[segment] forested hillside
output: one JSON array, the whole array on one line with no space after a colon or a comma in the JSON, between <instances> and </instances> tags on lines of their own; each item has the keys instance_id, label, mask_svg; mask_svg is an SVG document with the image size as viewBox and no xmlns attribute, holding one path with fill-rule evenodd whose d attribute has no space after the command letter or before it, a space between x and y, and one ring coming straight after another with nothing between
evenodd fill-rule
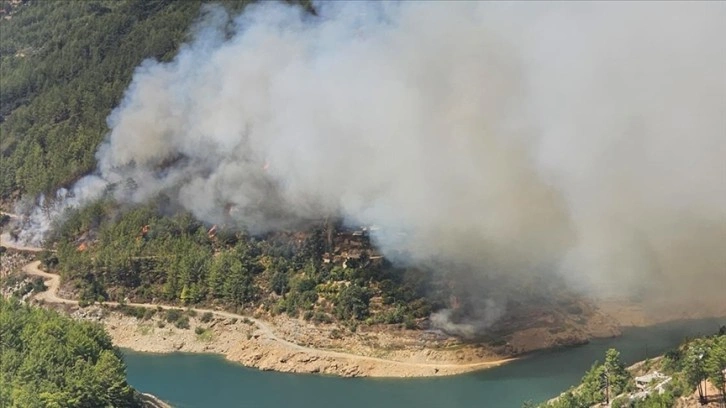
<instances>
[{"instance_id":1,"label":"forested hillside","mask_svg":"<svg viewBox=\"0 0 726 408\"><path fill-rule=\"evenodd\" d=\"M188 33L190 25L200 12L201 0L170 1L166 0L112 0L108 1L33 1L6 8L12 11L8 17L0 19L0 159L0 198L16 198L21 194L32 196L68 184L94 168L94 152L107 131L106 118L119 101L131 78L134 69L146 58L170 60ZM247 1L222 2L231 9L240 10Z\"/></svg>"},{"instance_id":2,"label":"forested hillside","mask_svg":"<svg viewBox=\"0 0 726 408\"><path fill-rule=\"evenodd\" d=\"M320 231L301 231L303 242L287 235L254 237L220 228L213 240L207 229L186 213L168 217L160 216L158 202L137 208L120 208L105 200L69 215L66 223L51 241L58 241L58 261L66 281L76 283L81 300L90 301L130 297L137 300L159 299L186 304L219 303L231 308L263 303L269 310L325 320L362 320L372 318L376 321L413 325L414 319L429 315L433 303L425 299L426 275L364 260L345 270L340 261L323 265ZM10 17L0 21L0 60L2 64L0 104L0 194L6 201L50 191L69 184L94 168L96 148L108 130L105 119L120 100L136 67L146 58L169 60L187 37L192 23L199 15L202 1L127 0L123 1L36 2L14 3ZM246 1L221 2L232 12L242 9Z\"/></svg>"},{"instance_id":3,"label":"forested hillside","mask_svg":"<svg viewBox=\"0 0 726 408\"><path fill-rule=\"evenodd\" d=\"M603 364L595 362L592 367L583 377L580 385L572 388L553 401L539 405L538 408L581 408L595 406L609 399L613 408L658 408L699 406L708 402L719 403L726 403L726 326L722 326L715 335L685 340L678 348L666 353L663 357L638 363L626 370L620 361L618 352L613 349L608 351ZM643 378L650 378L646 374L657 373L647 386L642 383ZM640 386L635 382L638 377L642 380ZM522 408L535 407L531 403ZM707 389L712 389L710 396ZM697 397L693 398L694 389Z\"/></svg>"},{"instance_id":4,"label":"forested hillside","mask_svg":"<svg viewBox=\"0 0 726 408\"><path fill-rule=\"evenodd\" d=\"M254 237L238 229L205 225L158 197L143 205L127 206L103 200L65 214L48 244L59 251L45 258L48 267L62 272L65 284L84 302L111 300L161 301L185 305L210 304L229 309L261 309L322 322L338 320L354 326L360 322L393 324L418 328L432 312L450 307L453 322L468 318L488 322L492 317L474 315L488 308L480 303L506 289L509 294L505 307L510 316L507 332L523 327L529 320L517 318L518 311L525 317L534 309L553 312L552 321L564 326L567 321L587 322L588 311L578 301L567 297L555 280L533 276L528 282L507 283L503 277L495 283L450 275L443 266L436 272L394 266L379 255L361 231L346 231L333 221L312 222L296 231L278 231ZM136 67L146 58L169 61L187 38L205 0L57 1L12 2L9 13L0 22L0 89L0 201L9 206L21 196L29 198L69 184L95 167L95 151L107 132L106 118L121 99ZM247 1L220 2L233 12L241 10ZM543 295L549 290L557 291L558 297Z\"/></svg>"},{"instance_id":5,"label":"forested hillside","mask_svg":"<svg viewBox=\"0 0 726 408\"><path fill-rule=\"evenodd\" d=\"M113 347L110 337L100 325L84 321L76 321L52 311L24 305L13 299L7 300L0 296L0 407L142 407L137 394L126 382L125 367L118 350Z\"/></svg>"},{"instance_id":6,"label":"forested hillside","mask_svg":"<svg viewBox=\"0 0 726 408\"><path fill-rule=\"evenodd\" d=\"M366 236L340 230L332 232L329 242L322 225L312 226L305 231L272 233L262 236L251 236L242 232L203 225L185 213L169 216L159 215L157 203L122 211L111 202L101 201L82 210L74 211L56 232L57 254L46 254L48 267L58 267L65 281L74 285L80 299L86 301L131 299L139 302L156 300L187 305L202 304L218 304L231 310L261 305L272 313L284 313L320 321L367 321L371 323L404 323L414 327L415 319L426 317L448 294L447 290L438 293L432 290L431 275L419 270L395 267L380 257L374 257ZM345 256L331 256L343 252Z\"/></svg>"}]
</instances>

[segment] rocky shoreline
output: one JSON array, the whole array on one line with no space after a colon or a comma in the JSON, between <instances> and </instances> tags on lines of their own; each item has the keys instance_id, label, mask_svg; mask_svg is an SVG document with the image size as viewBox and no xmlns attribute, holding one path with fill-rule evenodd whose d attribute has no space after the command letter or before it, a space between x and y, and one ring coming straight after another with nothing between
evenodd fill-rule
<instances>
[{"instance_id":1,"label":"rocky shoreline","mask_svg":"<svg viewBox=\"0 0 726 408\"><path fill-rule=\"evenodd\" d=\"M198 318L190 318L190 329L181 329L164 323L162 319L154 318L144 321L115 312L105 312L99 308L87 308L79 314L80 310L72 313L75 317L97 319L103 323L117 346L141 352L167 353L173 352L214 353L222 355L229 360L245 366L267 371L334 375L345 377L423 377L459 374L496 366L509 361L494 355L477 356L475 350L464 347L458 350L436 350L430 349L408 350L398 350L394 352L400 359L394 360L378 357L350 354L333 350L322 350L318 352L306 350L296 350L268 336L250 321L221 318L217 318L205 324ZM205 327L203 334L197 334L196 327Z\"/></svg>"},{"instance_id":2,"label":"rocky shoreline","mask_svg":"<svg viewBox=\"0 0 726 408\"><path fill-rule=\"evenodd\" d=\"M143 352L200 352L221 354L231 361L263 370L298 373L313 373L351 377L427 377L459 374L498 366L531 351L580 344L594 337L610 337L619 334L619 330L598 313L590 317L589 324L577 329L553 329L545 325L517 331L502 342L467 344L440 332L409 330L387 326L380 327L361 325L355 331L337 324L322 325L284 316L260 316L263 320L222 311L199 309L176 311L189 315L186 327L178 327L165 317L171 306L144 304L131 304L124 306L111 303L81 308L71 295L61 290L59 276L38 270L38 261L23 266L24 273L44 277L49 289L31 297L35 301L42 302L47 307L58 308L76 318L95 320L103 324L117 346ZM124 307L151 313L143 317L121 313Z\"/></svg>"},{"instance_id":3,"label":"rocky shoreline","mask_svg":"<svg viewBox=\"0 0 726 408\"><path fill-rule=\"evenodd\" d=\"M147 393L140 393L139 391L138 396L139 400L141 401L144 408L173 408L173 407L157 397L151 394Z\"/></svg>"},{"instance_id":4,"label":"rocky shoreline","mask_svg":"<svg viewBox=\"0 0 726 408\"><path fill-rule=\"evenodd\" d=\"M250 367L268 371L333 375L345 377L427 377L453 375L495 367L514 360L531 352L585 344L592 339L619 336L620 330L606 314L595 315L585 331L551 333L552 329L532 328L516 332L510 336L506 345L497 347L475 344L465 344L449 340L413 341L423 334L418 331L374 332L360 329L355 333L346 333L342 340L330 340L330 333L341 329L335 326L327 327L279 315L270 321L277 333L287 339L293 338L312 347L291 348L289 343L273 337L251 320L216 316L204 323L199 314L189 318L189 329L181 329L165 321L161 314L145 320L125 315L108 307L94 306L83 308L70 305L62 305L75 318L95 320L103 324L117 346L140 352L166 353L181 352L222 354L228 360ZM504 354L513 350L517 353Z\"/></svg>"},{"instance_id":5,"label":"rocky shoreline","mask_svg":"<svg viewBox=\"0 0 726 408\"><path fill-rule=\"evenodd\" d=\"M619 334L617 328L595 318L593 327L598 327L600 332L552 333L544 328L526 330L513 334L508 343L497 347L479 344L463 344L457 341L433 340L426 342L414 339L426 334L419 331L373 332L360 329L354 333L346 333L342 342L330 341L329 332L340 328L321 327L301 320L278 316L271 321L277 333L289 339L294 332L298 343L308 344L317 348L290 349L289 345L272 338L251 321L217 317L205 324L198 316L190 318L190 329L180 329L164 322L160 317L143 320L95 307L78 310L76 317L97 319L103 323L117 346L135 351L161 353L176 352L209 353L221 354L229 360L253 368L283 372L322 374L349 377L425 377L454 375L499 366L533 351L585 344L594 337L612 337ZM204 335L197 334L197 327L204 329Z\"/></svg>"},{"instance_id":6,"label":"rocky shoreline","mask_svg":"<svg viewBox=\"0 0 726 408\"><path fill-rule=\"evenodd\" d=\"M44 302L46 307L58 308L76 318L94 320L103 324L117 346L143 352L167 353L172 352L217 353L234 362L258 369L297 373L313 373L351 377L424 377L454 375L498 366L533 351L584 344L593 338L618 336L621 328L610 315L592 308L587 310L585 319L576 326L566 320L555 323L554 316L541 313L529 315L538 324L522 327L493 342L469 344L436 331L408 330L398 327L361 325L355 330L336 324L313 324L302 319L251 312L256 318L210 309L176 310L189 316L187 327L178 327L164 315L174 306L143 304L131 304L127 306L142 311L143 318L137 313L120 313L124 308L112 303L81 308L70 294L59 288L59 277L39 270L37 261L22 267L25 273L44 277L51 289L32 297L37 301ZM5 269L17 269L16 261L13 267L5 263Z\"/></svg>"}]
</instances>

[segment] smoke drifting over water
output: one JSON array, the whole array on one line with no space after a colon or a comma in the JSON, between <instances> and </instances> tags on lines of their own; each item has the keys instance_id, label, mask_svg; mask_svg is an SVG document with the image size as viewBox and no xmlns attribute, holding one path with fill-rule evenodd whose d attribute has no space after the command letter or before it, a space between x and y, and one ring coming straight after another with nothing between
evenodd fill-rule
<instances>
[{"instance_id":1,"label":"smoke drifting over water","mask_svg":"<svg viewBox=\"0 0 726 408\"><path fill-rule=\"evenodd\" d=\"M415 259L445 259L476 266L492 276L558 271L577 287L597 292L681 288L684 293L713 290L698 284L726 276L726 3L693 3L542 3L415 2L389 3L327 2L318 5L318 16L305 15L300 8L270 3L249 6L243 15L231 17L220 7L205 7L193 41L182 48L173 62L146 61L138 68L122 103L107 119L112 130L98 152L98 173L76 190L77 203L96 195L113 182L118 200L141 202L163 193L204 221L234 223L257 232L282 227L299 220L342 214L349 223L379 224L381 233L375 237L384 253L403 250Z\"/></svg>"}]
</instances>

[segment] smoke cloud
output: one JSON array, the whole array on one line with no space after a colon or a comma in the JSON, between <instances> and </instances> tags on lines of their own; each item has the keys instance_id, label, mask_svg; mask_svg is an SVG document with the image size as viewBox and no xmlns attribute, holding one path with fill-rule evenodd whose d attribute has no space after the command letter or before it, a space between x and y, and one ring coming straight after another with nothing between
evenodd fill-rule
<instances>
[{"instance_id":1,"label":"smoke cloud","mask_svg":"<svg viewBox=\"0 0 726 408\"><path fill-rule=\"evenodd\" d=\"M703 282L723 282L726 266L726 4L665 2L542 3L416 2L387 3L323 2L313 17L297 7L267 2L249 6L240 16L231 16L221 7L204 7L193 38L170 63L147 60L138 68L120 106L107 118L111 131L97 153L98 170L80 197L96 196L111 183L119 201L142 202L163 193L204 221L239 225L255 232L290 226L299 220L341 215L350 223L379 225L376 241L384 253L405 252L414 260L442 259L474 266L490 276L513 276L555 271L580 290L596 293L662 293L674 288L691 296L695 290L722 297L721 289Z\"/></svg>"}]
</instances>

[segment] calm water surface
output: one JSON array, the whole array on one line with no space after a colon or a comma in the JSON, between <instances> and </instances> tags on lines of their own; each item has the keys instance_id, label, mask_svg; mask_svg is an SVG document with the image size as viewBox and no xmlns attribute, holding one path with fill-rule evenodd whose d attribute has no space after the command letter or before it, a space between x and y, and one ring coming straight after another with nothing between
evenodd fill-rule
<instances>
[{"instance_id":1,"label":"calm water surface","mask_svg":"<svg viewBox=\"0 0 726 408\"><path fill-rule=\"evenodd\" d=\"M489 370L456 376L430 379L349 379L311 375L264 372L228 362L219 356L213 355L179 353L169 354L140 353L124 350L129 382L140 391L152 393L180 408L237 407L262 408L338 408L519 408L524 401L531 400L536 402L548 399L578 382L594 360L602 360L606 349L614 347L620 350L625 361L629 363L662 353L679 344L684 337L715 333L720 325L726 324L726 319L705 319L677 322L645 328L628 329L620 338L593 341L588 345L550 352L539 353L507 365Z\"/></svg>"}]
</instances>

